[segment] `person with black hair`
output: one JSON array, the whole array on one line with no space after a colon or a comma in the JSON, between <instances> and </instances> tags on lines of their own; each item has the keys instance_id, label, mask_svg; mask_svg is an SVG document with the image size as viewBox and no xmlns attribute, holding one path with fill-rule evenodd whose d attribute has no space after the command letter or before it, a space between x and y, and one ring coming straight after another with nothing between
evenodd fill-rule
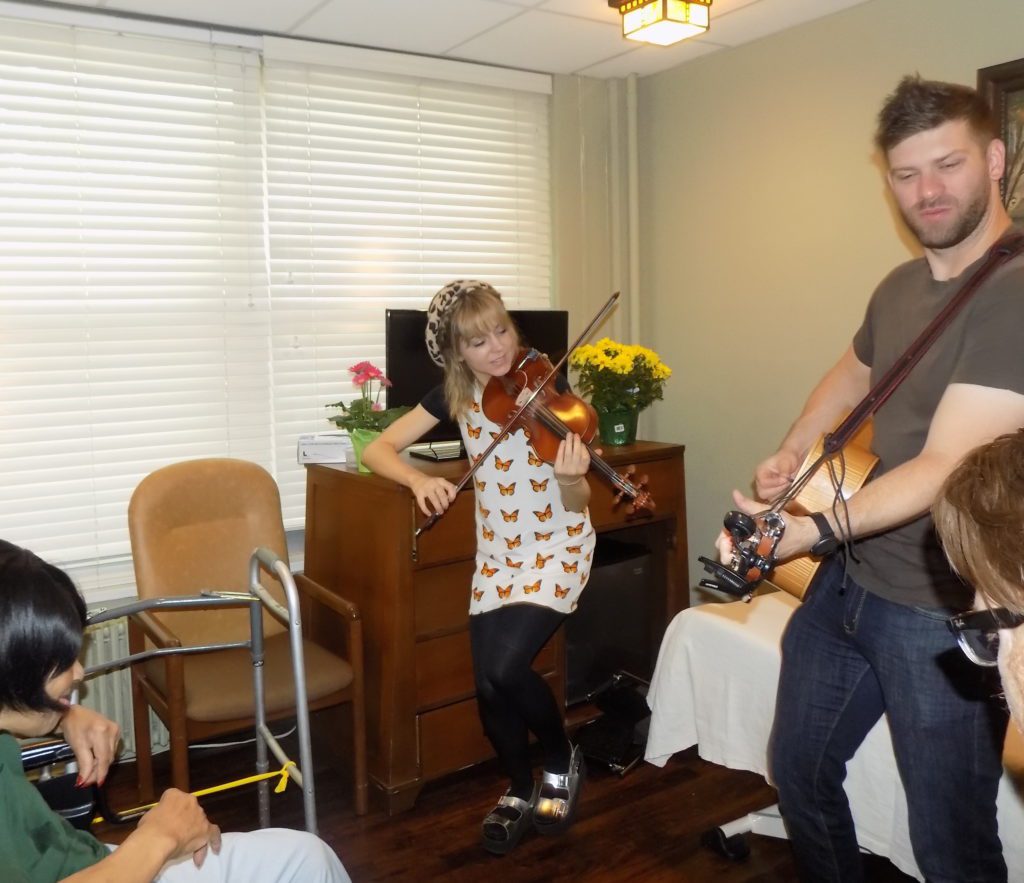
<instances>
[{"instance_id":1,"label":"person with black hair","mask_svg":"<svg viewBox=\"0 0 1024 883\"><path fill-rule=\"evenodd\" d=\"M174 789L165 792L156 806L143 815L135 831L118 847L108 847L87 832L76 830L48 807L36 788L24 776L17 737L37 737L60 731L74 751L79 768L79 785L102 783L115 756L119 733L117 725L98 713L69 701L84 673L78 660L86 618L85 604L67 574L24 549L0 539L0 879L6 883L55 883L61 879L81 883L114 880L124 883L222 883L245 880L281 883L344 883L350 879L335 854L315 835L284 829L268 829L249 834L220 834L193 796Z\"/></svg>"},{"instance_id":2,"label":"person with black hair","mask_svg":"<svg viewBox=\"0 0 1024 883\"><path fill-rule=\"evenodd\" d=\"M1007 873L995 821L1006 713L993 699L999 684L965 661L945 620L972 605L971 591L951 571L936 540L929 511L945 478L969 450L1024 423L1024 361L1020 356L1020 331L1024 324L1024 262L1019 255L992 272L875 415L872 448L880 460L874 478L844 504L814 515L785 514L786 528L777 551L782 561L833 537L854 541L847 562L829 561L785 630L769 767L802 880L861 881L863 872L854 823L843 786L848 761L884 712L887 717L897 764L907 797L909 832L917 864L929 881L1005 881ZM897 267L878 285L851 345L814 389L777 452L757 466L754 485L761 501L771 501L789 487L812 444L859 403L998 246L1007 244L1014 232L998 191L1006 152L986 101L972 88L908 76L886 100L878 117L875 145L886 162L889 190L902 218L923 249L923 256ZM750 515L764 509L764 503L733 493L736 504ZM724 534L718 541L723 560L731 558L731 540Z\"/></svg>"}]
</instances>

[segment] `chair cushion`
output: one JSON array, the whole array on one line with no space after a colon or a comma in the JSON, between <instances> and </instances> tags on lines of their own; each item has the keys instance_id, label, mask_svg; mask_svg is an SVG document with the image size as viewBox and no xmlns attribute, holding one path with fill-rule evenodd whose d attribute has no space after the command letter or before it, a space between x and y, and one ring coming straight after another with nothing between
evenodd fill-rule
<instances>
[{"instance_id":1,"label":"chair cushion","mask_svg":"<svg viewBox=\"0 0 1024 883\"><path fill-rule=\"evenodd\" d=\"M186 707L186 716L192 720L208 722L254 717L253 672L249 650L236 649L184 656ZM264 675L266 708L268 715L295 705L295 693L288 634L279 634L266 639ZM307 698L314 701L348 686L353 680L352 668L347 662L316 644L304 640ZM155 659L144 663L147 677L166 694L166 672L164 659Z\"/></svg>"}]
</instances>

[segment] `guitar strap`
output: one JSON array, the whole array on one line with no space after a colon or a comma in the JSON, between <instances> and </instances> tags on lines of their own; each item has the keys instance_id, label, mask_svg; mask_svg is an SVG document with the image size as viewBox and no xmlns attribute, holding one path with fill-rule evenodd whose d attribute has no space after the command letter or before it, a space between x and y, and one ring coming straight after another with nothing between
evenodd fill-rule
<instances>
[{"instance_id":1,"label":"guitar strap","mask_svg":"<svg viewBox=\"0 0 1024 883\"><path fill-rule=\"evenodd\" d=\"M839 426L824 438L824 455L832 455L847 443L868 418L884 404L917 363L989 276L998 268L1024 251L1024 233L1015 231L992 246L984 262L971 276L963 286L926 327Z\"/></svg>"},{"instance_id":2,"label":"guitar strap","mask_svg":"<svg viewBox=\"0 0 1024 883\"><path fill-rule=\"evenodd\" d=\"M785 492L773 501L769 509L754 518L738 512L730 512L725 519L727 528L733 536L737 551L731 568L703 556L698 559L715 578L701 580L700 585L750 600L754 589L774 566L774 552L784 531L784 523L776 525L780 512L802 489L821 465L846 445L868 418L884 404L936 340L994 271L1024 251L1024 233L1015 230L995 243L980 266L834 431L824 437L822 454L802 472Z\"/></svg>"},{"instance_id":3,"label":"guitar strap","mask_svg":"<svg viewBox=\"0 0 1024 883\"><path fill-rule=\"evenodd\" d=\"M884 404L956 316L994 271L1024 251L1024 232L1015 231L997 241L990 249L984 261L959 290L836 428L824 437L822 453L786 491L772 503L771 510L778 512L793 499L822 464L845 446L865 422L871 416Z\"/></svg>"}]
</instances>

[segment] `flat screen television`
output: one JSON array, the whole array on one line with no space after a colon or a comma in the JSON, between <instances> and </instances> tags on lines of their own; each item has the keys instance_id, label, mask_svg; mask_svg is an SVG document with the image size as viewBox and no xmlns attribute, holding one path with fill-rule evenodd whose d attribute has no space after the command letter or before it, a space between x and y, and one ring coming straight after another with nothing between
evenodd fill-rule
<instances>
[{"instance_id":1,"label":"flat screen television","mask_svg":"<svg viewBox=\"0 0 1024 883\"><path fill-rule=\"evenodd\" d=\"M431 361L425 346L426 310L388 309L386 313L385 334L386 373L393 385L386 390L386 407L418 404L429 391L443 380L443 370ZM568 347L568 312L563 310L509 310L510 314L519 329L522 342L548 355L553 363L564 357ZM413 452L425 456L440 458L459 455L458 447L452 454L452 442L461 442L461 436L455 423L447 419L442 421L422 439ZM440 445L431 454L430 445ZM441 442L447 451L442 453Z\"/></svg>"}]
</instances>

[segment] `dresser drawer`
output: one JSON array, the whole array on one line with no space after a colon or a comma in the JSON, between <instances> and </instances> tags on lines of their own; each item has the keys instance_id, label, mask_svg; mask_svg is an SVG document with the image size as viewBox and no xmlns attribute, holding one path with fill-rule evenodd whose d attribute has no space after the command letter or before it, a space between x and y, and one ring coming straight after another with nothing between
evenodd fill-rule
<instances>
[{"instance_id":1,"label":"dresser drawer","mask_svg":"<svg viewBox=\"0 0 1024 883\"><path fill-rule=\"evenodd\" d=\"M455 502L430 530L423 533L414 540L415 568L424 567L440 563L474 558L476 553L475 494L470 488L459 493ZM422 524L424 519L412 498L411 504L417 513L416 524Z\"/></svg>"},{"instance_id":2,"label":"dresser drawer","mask_svg":"<svg viewBox=\"0 0 1024 883\"><path fill-rule=\"evenodd\" d=\"M416 647L416 704L418 709L430 708L446 703L472 697L475 693L475 688L469 634L467 630L419 642ZM534 661L533 669L546 676L555 670L554 639L541 649Z\"/></svg>"},{"instance_id":3,"label":"dresser drawer","mask_svg":"<svg viewBox=\"0 0 1024 883\"><path fill-rule=\"evenodd\" d=\"M467 626L472 577L475 567L475 559L420 569L413 573L415 633L418 638Z\"/></svg>"},{"instance_id":4,"label":"dresser drawer","mask_svg":"<svg viewBox=\"0 0 1024 883\"><path fill-rule=\"evenodd\" d=\"M475 697L419 714L418 721L421 775L425 780L433 779L491 758L495 753L484 733L479 719ZM545 674L549 684L554 688L553 675Z\"/></svg>"},{"instance_id":5,"label":"dresser drawer","mask_svg":"<svg viewBox=\"0 0 1024 883\"><path fill-rule=\"evenodd\" d=\"M655 509L651 511L641 510L630 514L629 499L625 498L616 505L614 504L615 490L611 484L602 477L591 474L590 481L592 492L589 507L592 524L599 529L646 521L653 516L664 517L671 514L679 514L681 494L680 499L672 498L667 499L659 498L659 490L682 488L683 459L671 459L638 463L634 477L648 476L647 487L654 497ZM623 473L624 468L617 468L616 472Z\"/></svg>"},{"instance_id":6,"label":"dresser drawer","mask_svg":"<svg viewBox=\"0 0 1024 883\"><path fill-rule=\"evenodd\" d=\"M482 728L479 718L475 697L418 715L420 759L420 774L423 779L432 779L480 762L494 756L494 751Z\"/></svg>"}]
</instances>

